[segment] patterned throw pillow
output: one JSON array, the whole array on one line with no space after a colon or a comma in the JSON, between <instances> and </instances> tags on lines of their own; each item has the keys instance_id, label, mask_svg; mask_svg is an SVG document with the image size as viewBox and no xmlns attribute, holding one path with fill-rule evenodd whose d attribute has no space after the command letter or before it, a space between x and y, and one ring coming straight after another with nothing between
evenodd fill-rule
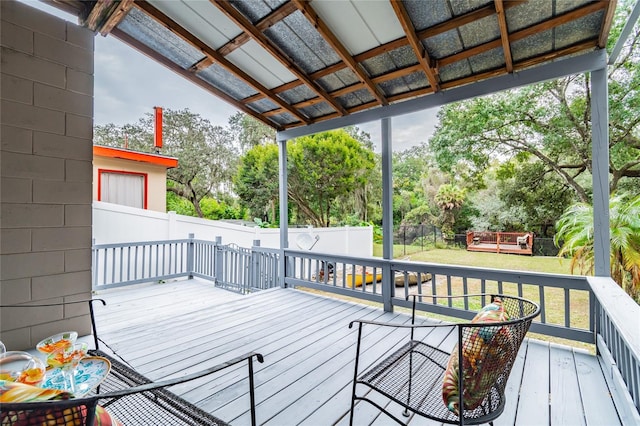
<instances>
[{"instance_id":1,"label":"patterned throw pillow","mask_svg":"<svg viewBox=\"0 0 640 426\"><path fill-rule=\"evenodd\" d=\"M37 414L32 411L4 412L0 415L0 424L10 424L16 426L41 424L46 425L51 424L73 426L80 424L79 417L84 418L86 414L86 406L78 406L64 409L54 409L38 410ZM45 389L21 383L0 380L0 403L39 402L54 400L64 400L72 398L72 394L61 390L53 389ZM101 406L96 407L94 426L121 426L123 425ZM65 423L60 423L61 419Z\"/></svg>"},{"instance_id":2,"label":"patterned throw pillow","mask_svg":"<svg viewBox=\"0 0 640 426\"><path fill-rule=\"evenodd\" d=\"M464 402L464 409L473 410L481 404L510 359L511 355L517 348L509 328L503 326L491 324L510 320L503 308L502 301L496 297L492 303L482 308L471 321L475 324L486 323L486 327L464 328L463 333L462 351ZM444 402L448 409L459 416L460 412L460 395L458 383L459 373L458 346L456 345L450 356L447 368L444 376L442 392Z\"/></svg>"}]
</instances>

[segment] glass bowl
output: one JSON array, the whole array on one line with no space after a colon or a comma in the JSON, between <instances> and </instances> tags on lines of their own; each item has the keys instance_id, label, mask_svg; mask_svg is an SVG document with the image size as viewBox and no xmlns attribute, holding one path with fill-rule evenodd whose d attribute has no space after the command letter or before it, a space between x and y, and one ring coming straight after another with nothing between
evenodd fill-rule
<instances>
[{"instance_id":1,"label":"glass bowl","mask_svg":"<svg viewBox=\"0 0 640 426\"><path fill-rule=\"evenodd\" d=\"M44 362L38 358L26 352L18 351L8 351L0 355L0 380L6 380L14 382L18 382L35 386L39 385L45 377L46 370Z\"/></svg>"},{"instance_id":2,"label":"glass bowl","mask_svg":"<svg viewBox=\"0 0 640 426\"><path fill-rule=\"evenodd\" d=\"M42 340L36 345L36 349L42 353L49 354L57 350L65 348L74 345L78 336L77 332L73 331L67 331L46 338Z\"/></svg>"}]
</instances>

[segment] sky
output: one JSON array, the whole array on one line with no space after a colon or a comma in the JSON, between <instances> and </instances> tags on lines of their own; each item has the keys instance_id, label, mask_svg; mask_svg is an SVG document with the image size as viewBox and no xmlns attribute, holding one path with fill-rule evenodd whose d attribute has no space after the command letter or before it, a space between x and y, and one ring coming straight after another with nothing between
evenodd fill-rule
<instances>
[{"instance_id":1,"label":"sky","mask_svg":"<svg viewBox=\"0 0 640 426\"><path fill-rule=\"evenodd\" d=\"M236 108L171 71L114 37L104 37L98 34L95 39L94 94L94 125L101 125L111 123L118 125L137 122L144 114L153 112L153 107L157 106L173 110L189 109L207 119L214 125L227 126L229 118L237 112ZM437 108L393 118L391 123L392 131L392 146L394 151L402 151L429 139L437 123ZM36 0L20 0L25 3L75 23L78 21L75 17ZM370 134L376 150L380 152L380 121L357 125L360 129Z\"/></svg>"}]
</instances>

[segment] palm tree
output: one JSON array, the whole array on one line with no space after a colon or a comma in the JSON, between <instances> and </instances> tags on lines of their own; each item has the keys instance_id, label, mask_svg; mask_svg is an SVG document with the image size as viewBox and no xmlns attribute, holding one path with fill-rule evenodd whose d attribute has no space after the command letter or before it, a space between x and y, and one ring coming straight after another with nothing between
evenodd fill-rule
<instances>
[{"instance_id":1,"label":"palm tree","mask_svg":"<svg viewBox=\"0 0 640 426\"><path fill-rule=\"evenodd\" d=\"M435 202L441 210L441 216L440 220L441 224L441 229L444 236L450 238L454 235L455 214L460 209L464 202L465 198L465 190L460 188L454 184L442 184L439 188L435 196Z\"/></svg>"},{"instance_id":2,"label":"palm tree","mask_svg":"<svg viewBox=\"0 0 640 426\"><path fill-rule=\"evenodd\" d=\"M609 206L611 234L610 246L611 250L611 277L633 298L640 303L640 195L632 198L624 195L611 197ZM554 242L559 246L559 241L563 242L558 256L571 256L571 272L577 269L581 274L593 274L594 268L594 240L593 209L591 205L583 203L577 203L568 208L556 223L557 231Z\"/></svg>"}]
</instances>

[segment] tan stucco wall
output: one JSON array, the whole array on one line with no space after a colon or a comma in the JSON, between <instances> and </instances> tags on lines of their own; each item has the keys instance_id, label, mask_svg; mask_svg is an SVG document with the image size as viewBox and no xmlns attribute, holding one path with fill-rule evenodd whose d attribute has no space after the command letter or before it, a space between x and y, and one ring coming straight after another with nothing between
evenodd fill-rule
<instances>
[{"instance_id":1,"label":"tan stucco wall","mask_svg":"<svg viewBox=\"0 0 640 426\"><path fill-rule=\"evenodd\" d=\"M148 192L147 197L147 209L160 212L166 212L166 167L140 162L122 159L99 157L95 156L93 160L93 199L98 201L98 169L105 169L141 173L145 173L148 176L147 187Z\"/></svg>"},{"instance_id":2,"label":"tan stucco wall","mask_svg":"<svg viewBox=\"0 0 640 426\"><path fill-rule=\"evenodd\" d=\"M93 87L94 34L87 30L13 0L1 0L0 4L1 30L0 96L1 100L0 234L0 303L5 304L70 301L91 298L92 171ZM44 337L65 330L76 330L81 334L90 334L87 307L65 309L53 307L18 311L5 308L1 309L0 338L9 349L17 350L31 347Z\"/></svg>"}]
</instances>

